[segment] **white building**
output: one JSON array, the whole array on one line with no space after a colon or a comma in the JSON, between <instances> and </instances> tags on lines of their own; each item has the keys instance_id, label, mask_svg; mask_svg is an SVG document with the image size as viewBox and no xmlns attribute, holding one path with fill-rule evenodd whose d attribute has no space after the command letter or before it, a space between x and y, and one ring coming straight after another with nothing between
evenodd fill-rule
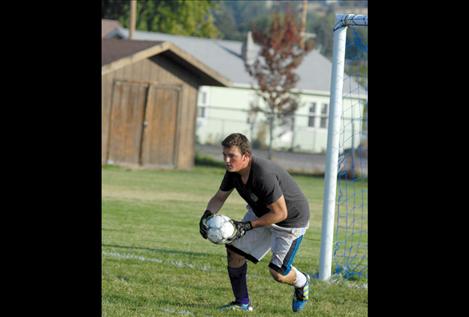
<instances>
[{"instance_id":1,"label":"white building","mask_svg":"<svg viewBox=\"0 0 469 317\"><path fill-rule=\"evenodd\" d=\"M205 144L217 144L230 133L239 132L248 136L253 143L267 144L269 139L269 130L265 118L262 113L258 113L256 117L250 113L250 105L255 102L262 106L262 100L255 94L255 82L245 69L243 58L243 42L173 35L153 32L136 31L133 35L134 40L170 41L204 63L232 82L232 87L222 87L202 86L199 90L197 127L196 134L198 142ZM297 91L300 95L300 106L295 115L294 128L286 126L277 128L274 133L273 149L287 149L292 148L299 151L318 153L325 152L327 141L327 121L329 102L330 79L332 66L331 62L316 49L305 56L302 63L295 71L301 77L297 85ZM343 104L344 109L348 109L350 116L357 118L362 117L364 102L367 93L362 87L356 94L344 100ZM256 57L258 48L248 39L247 44L246 56L251 59ZM128 29L119 28L116 37L128 38ZM344 84L344 93L349 85L356 85L355 81L347 78ZM356 132L361 130L361 123L357 121L350 129ZM348 143L358 146L360 142L359 137Z\"/></svg>"}]
</instances>

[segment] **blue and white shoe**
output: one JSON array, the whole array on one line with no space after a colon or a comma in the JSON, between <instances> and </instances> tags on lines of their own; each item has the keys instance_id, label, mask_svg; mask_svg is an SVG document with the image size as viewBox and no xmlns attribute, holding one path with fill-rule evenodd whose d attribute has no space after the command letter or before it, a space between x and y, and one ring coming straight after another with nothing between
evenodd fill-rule
<instances>
[{"instance_id":1,"label":"blue and white shoe","mask_svg":"<svg viewBox=\"0 0 469 317\"><path fill-rule=\"evenodd\" d=\"M238 303L235 301L232 302L227 304L219 308L220 311L253 311L253 308L251 304L250 303L246 304L242 304Z\"/></svg>"},{"instance_id":2,"label":"blue and white shoe","mask_svg":"<svg viewBox=\"0 0 469 317\"><path fill-rule=\"evenodd\" d=\"M306 304L309 299L309 293L310 277L307 273L303 273L306 277L307 280L305 285L301 288L295 288L294 291L292 304L292 308L293 312L298 312L304 309L305 304Z\"/></svg>"}]
</instances>

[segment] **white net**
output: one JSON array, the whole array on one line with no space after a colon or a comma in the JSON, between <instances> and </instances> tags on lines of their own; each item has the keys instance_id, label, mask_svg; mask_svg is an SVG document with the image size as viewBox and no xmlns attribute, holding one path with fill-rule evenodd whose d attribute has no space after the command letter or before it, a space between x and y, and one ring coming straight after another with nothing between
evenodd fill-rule
<instances>
[{"instance_id":1,"label":"white net","mask_svg":"<svg viewBox=\"0 0 469 317\"><path fill-rule=\"evenodd\" d=\"M335 232L333 250L333 259L335 266L335 273L340 274L349 279L359 279L368 277L368 26L348 25L346 45L345 66L339 152L336 206Z\"/></svg>"}]
</instances>

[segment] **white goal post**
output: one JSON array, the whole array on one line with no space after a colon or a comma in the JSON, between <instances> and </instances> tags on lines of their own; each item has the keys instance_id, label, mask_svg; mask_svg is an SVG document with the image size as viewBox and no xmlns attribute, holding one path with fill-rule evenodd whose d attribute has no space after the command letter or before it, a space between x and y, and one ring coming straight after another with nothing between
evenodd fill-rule
<instances>
[{"instance_id":1,"label":"white goal post","mask_svg":"<svg viewBox=\"0 0 469 317\"><path fill-rule=\"evenodd\" d=\"M333 32L333 46L332 69L330 92L329 122L327 140L327 147L325 173L323 212L321 240L319 280L327 280L331 277L332 266L333 244L334 226L338 169L339 151L340 123L341 123L345 59L347 26L368 26L368 16L349 14L336 14L336 21Z\"/></svg>"}]
</instances>

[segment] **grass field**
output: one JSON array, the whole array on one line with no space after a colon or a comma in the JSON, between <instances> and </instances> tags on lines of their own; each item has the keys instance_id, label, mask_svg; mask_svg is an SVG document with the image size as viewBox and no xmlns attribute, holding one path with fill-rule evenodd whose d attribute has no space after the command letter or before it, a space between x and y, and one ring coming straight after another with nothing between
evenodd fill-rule
<instances>
[{"instance_id":1,"label":"grass field","mask_svg":"<svg viewBox=\"0 0 469 317\"><path fill-rule=\"evenodd\" d=\"M102 170L102 316L240 316L244 313L221 313L215 308L232 300L233 296L227 274L225 250L223 246L215 245L200 237L198 225L199 219L208 201L218 188L224 172L222 168L208 167L197 167L190 171L129 170L122 168L106 166ZM368 316L368 288L359 283L339 279L333 282L312 281L311 299L303 312L296 314L291 311L292 287L274 282L268 271L269 255L256 265L249 263L248 268L248 288L255 311L250 316ZM311 211L311 223L296 257L295 264L299 269L312 274L317 273L319 260L321 215L323 188L323 179L296 175L296 180L309 199ZM221 212L235 219L240 219L244 213L245 204L234 190Z\"/></svg>"}]
</instances>

